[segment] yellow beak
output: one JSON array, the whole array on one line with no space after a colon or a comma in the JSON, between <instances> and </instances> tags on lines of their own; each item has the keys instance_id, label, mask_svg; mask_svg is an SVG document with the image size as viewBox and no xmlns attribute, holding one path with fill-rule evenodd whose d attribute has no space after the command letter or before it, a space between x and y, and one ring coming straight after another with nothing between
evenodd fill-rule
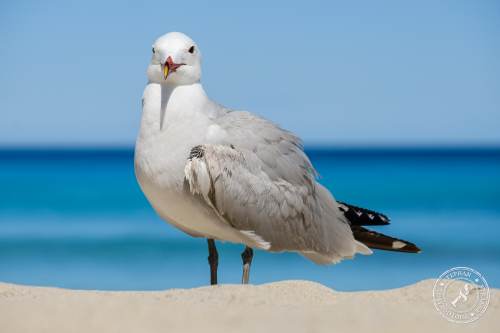
<instances>
[{"instance_id":1,"label":"yellow beak","mask_svg":"<svg viewBox=\"0 0 500 333\"><path fill-rule=\"evenodd\" d=\"M163 72L164 80L166 80L169 74L169 66L167 62L163 67Z\"/></svg>"}]
</instances>

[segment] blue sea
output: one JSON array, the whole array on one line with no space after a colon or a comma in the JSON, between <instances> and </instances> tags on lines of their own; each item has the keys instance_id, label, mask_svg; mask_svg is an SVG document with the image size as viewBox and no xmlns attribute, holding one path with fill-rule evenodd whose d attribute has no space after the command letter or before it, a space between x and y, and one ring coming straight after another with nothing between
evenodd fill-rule
<instances>
[{"instance_id":1,"label":"blue sea","mask_svg":"<svg viewBox=\"0 0 500 333\"><path fill-rule=\"evenodd\" d=\"M193 287L207 285L209 278L206 240L189 237L163 222L151 208L137 185L134 174L132 149L67 149L0 149L0 281L13 283L85 289L126 290L150 290ZM429 278L436 278L447 269L457 266L468 266L481 272L491 286L500 288L500 149L493 148L473 149L429 149L425 148L349 149L310 148L307 152L320 174L320 180L340 200L386 213L392 218L392 225L374 229L415 243L424 250L419 255L377 251L371 256L360 256L333 266L319 266L294 253L272 254L256 250L251 273L251 282L259 284L286 279L305 279L319 282L338 290L359 290L395 288ZM239 283L241 278L241 245L219 243L219 279L221 283Z\"/></svg>"}]
</instances>

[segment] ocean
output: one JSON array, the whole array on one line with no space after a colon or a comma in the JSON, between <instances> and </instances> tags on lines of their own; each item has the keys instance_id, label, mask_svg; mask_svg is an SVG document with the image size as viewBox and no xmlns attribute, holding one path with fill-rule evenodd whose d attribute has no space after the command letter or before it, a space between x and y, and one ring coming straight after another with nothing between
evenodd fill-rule
<instances>
[{"instance_id":1,"label":"ocean","mask_svg":"<svg viewBox=\"0 0 500 333\"><path fill-rule=\"evenodd\" d=\"M0 282L84 289L122 290L151 290L204 286L209 282L206 241L183 234L161 220L149 205L136 183L133 167L133 150L128 148L106 149L0 149ZM251 271L251 283L265 283L287 279L305 279L319 282L335 289L345 291L395 288L430 278L436 278L447 269L457 266L468 266L481 272L491 287L500 288L500 149L419 148L345 149L309 148L307 152L320 175L319 181L331 190L337 199L385 213L391 217L392 224L375 230L416 243L423 251L419 254L411 254L377 251L371 256L359 256L332 266L319 266L294 253L270 253L256 250ZM219 242L219 283L233 284L241 282L241 245Z\"/></svg>"}]
</instances>

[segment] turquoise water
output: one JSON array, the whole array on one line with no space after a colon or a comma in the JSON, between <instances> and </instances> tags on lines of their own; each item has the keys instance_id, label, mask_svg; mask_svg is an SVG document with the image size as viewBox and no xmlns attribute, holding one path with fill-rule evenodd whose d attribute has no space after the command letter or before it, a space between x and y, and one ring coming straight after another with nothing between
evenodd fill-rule
<instances>
[{"instance_id":1,"label":"turquoise water","mask_svg":"<svg viewBox=\"0 0 500 333\"><path fill-rule=\"evenodd\" d=\"M159 289L207 285L209 277L206 242L183 234L161 221L151 209L137 185L134 176L132 151L127 149L103 150L0 150L0 281L18 283L89 289ZM293 253L273 254L256 250L251 275L251 282L262 283L285 279L305 279L317 281L340 290L384 289L397 287L427 278L434 278L453 266L468 266L480 271L491 286L500 288L500 150L496 149L380 149L376 150L312 149L307 151L321 176L320 181L330 189L338 199L384 212L391 216L393 224L386 227L376 227L378 231L413 241L424 250L416 255L377 251L371 256L360 256L333 266L318 266ZM242 245L219 244L219 278L222 283L240 283Z\"/></svg>"}]
</instances>

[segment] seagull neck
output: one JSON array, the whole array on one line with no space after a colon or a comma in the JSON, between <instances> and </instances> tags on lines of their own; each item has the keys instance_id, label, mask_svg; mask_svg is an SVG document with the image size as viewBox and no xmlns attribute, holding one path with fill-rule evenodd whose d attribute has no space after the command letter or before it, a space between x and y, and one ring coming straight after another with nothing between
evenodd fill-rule
<instances>
[{"instance_id":1,"label":"seagull neck","mask_svg":"<svg viewBox=\"0 0 500 333\"><path fill-rule=\"evenodd\" d=\"M181 112L185 115L188 113L197 113L206 111L208 106L212 103L205 92L201 83L198 82L190 85L185 85L173 86L165 84L161 84L161 112L167 114Z\"/></svg>"},{"instance_id":2,"label":"seagull neck","mask_svg":"<svg viewBox=\"0 0 500 333\"><path fill-rule=\"evenodd\" d=\"M216 118L223 110L219 105L209 99L200 83L195 83L190 85L174 86L153 82L149 82L144 91L142 103L143 103L142 124L153 128L157 128L161 131L167 131L170 127L170 125L182 123L202 122L207 120Z\"/></svg>"}]
</instances>

